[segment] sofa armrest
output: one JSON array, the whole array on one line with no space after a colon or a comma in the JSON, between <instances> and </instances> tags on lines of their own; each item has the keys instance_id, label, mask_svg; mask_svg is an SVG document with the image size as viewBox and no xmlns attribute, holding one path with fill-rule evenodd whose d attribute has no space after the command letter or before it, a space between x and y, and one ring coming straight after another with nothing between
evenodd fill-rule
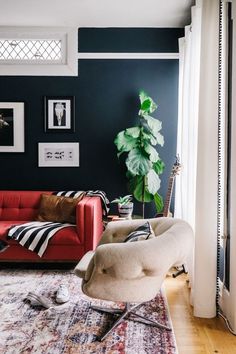
<instances>
[{"instance_id":1,"label":"sofa armrest","mask_svg":"<svg viewBox=\"0 0 236 354\"><path fill-rule=\"evenodd\" d=\"M84 197L78 204L76 210L76 222L77 230L81 243L83 243L85 248L85 252L95 249L100 239L101 235L103 231L102 210L102 206L101 201L99 197Z\"/></svg>"}]
</instances>

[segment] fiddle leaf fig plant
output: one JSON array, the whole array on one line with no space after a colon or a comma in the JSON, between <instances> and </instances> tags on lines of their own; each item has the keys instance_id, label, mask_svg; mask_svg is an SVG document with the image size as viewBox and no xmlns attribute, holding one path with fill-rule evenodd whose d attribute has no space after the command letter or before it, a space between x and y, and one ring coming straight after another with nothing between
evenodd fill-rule
<instances>
[{"instance_id":1,"label":"fiddle leaf fig plant","mask_svg":"<svg viewBox=\"0 0 236 354\"><path fill-rule=\"evenodd\" d=\"M160 131L162 127L162 123L157 119L152 117L151 114L157 109L157 105L149 95L143 91L139 92L140 108L138 113L139 119L139 124L136 126L128 128L118 133L114 141L118 151L117 156L120 157L123 153L127 154L125 161L127 169L127 176L129 183L129 188L136 200L142 202L143 206L143 218L144 216L144 203L154 201L156 206L157 212L161 212L163 208L163 200L158 191L161 183L159 175L163 172L165 166L158 153L155 147L158 145L163 146L164 142L164 138Z\"/></svg>"}]
</instances>

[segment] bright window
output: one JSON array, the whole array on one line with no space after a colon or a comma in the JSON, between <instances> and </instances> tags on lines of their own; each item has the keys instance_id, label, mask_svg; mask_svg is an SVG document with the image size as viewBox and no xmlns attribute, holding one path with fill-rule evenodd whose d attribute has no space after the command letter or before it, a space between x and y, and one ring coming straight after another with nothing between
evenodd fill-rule
<instances>
[{"instance_id":1,"label":"bright window","mask_svg":"<svg viewBox=\"0 0 236 354\"><path fill-rule=\"evenodd\" d=\"M22 75L73 76L77 76L77 29L66 28L40 27L0 27L0 75Z\"/></svg>"},{"instance_id":2,"label":"bright window","mask_svg":"<svg viewBox=\"0 0 236 354\"><path fill-rule=\"evenodd\" d=\"M0 39L0 60L12 61L13 60L36 60L43 61L47 60L52 61L61 61L62 57L62 41L53 39L49 40L38 40L16 39Z\"/></svg>"}]
</instances>

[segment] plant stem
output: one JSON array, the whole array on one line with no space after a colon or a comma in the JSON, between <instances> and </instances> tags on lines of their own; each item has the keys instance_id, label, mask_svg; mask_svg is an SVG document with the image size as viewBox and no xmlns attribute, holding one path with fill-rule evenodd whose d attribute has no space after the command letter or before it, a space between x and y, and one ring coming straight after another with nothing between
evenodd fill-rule
<instances>
[{"instance_id":1,"label":"plant stem","mask_svg":"<svg viewBox=\"0 0 236 354\"><path fill-rule=\"evenodd\" d=\"M144 198L145 184L145 177L143 177L142 192L142 217L144 218L145 207Z\"/></svg>"}]
</instances>

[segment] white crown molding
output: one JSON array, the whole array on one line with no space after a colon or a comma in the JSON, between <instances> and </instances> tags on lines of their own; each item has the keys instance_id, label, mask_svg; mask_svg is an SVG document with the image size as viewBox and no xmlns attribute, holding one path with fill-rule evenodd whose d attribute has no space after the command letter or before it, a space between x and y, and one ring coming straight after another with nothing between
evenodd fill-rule
<instances>
[{"instance_id":1,"label":"white crown molding","mask_svg":"<svg viewBox=\"0 0 236 354\"><path fill-rule=\"evenodd\" d=\"M179 59L179 53L78 53L78 59Z\"/></svg>"}]
</instances>

